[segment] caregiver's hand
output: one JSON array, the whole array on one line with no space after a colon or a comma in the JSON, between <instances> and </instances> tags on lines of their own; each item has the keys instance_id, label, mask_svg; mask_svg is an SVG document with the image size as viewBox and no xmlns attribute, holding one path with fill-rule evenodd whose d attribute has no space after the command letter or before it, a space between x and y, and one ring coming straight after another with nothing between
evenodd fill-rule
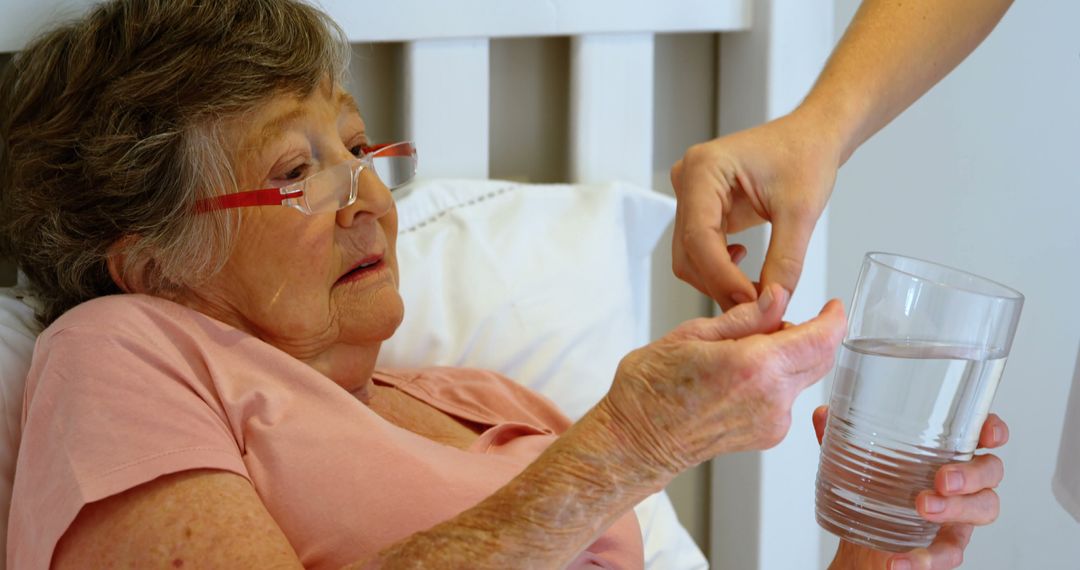
<instances>
[{"instance_id":1,"label":"caregiver's hand","mask_svg":"<svg viewBox=\"0 0 1080 570\"><path fill-rule=\"evenodd\" d=\"M653 473L663 480L693 465L723 453L772 447L780 442L789 430L791 405L800 392L829 372L845 329L845 316L841 305L836 299L827 303L819 315L804 324L782 327L782 318L790 295L779 285L766 286L757 302L742 304L716 318L704 318L688 321L657 341L627 355L619 365L612 388L595 410L610 416L609 428L633 455L630 462L636 474Z\"/></svg>"},{"instance_id":2,"label":"caregiver's hand","mask_svg":"<svg viewBox=\"0 0 1080 570\"><path fill-rule=\"evenodd\" d=\"M970 462L945 465L937 472L934 489L921 492L916 499L916 509L926 520L943 524L931 546L900 554L883 552L841 541L836 557L830 566L831 570L865 569L882 570L945 570L959 567L975 525L986 525L994 521L999 513L999 498L994 490L1003 478L1004 470L1002 462L997 456L990 454L976 455ZM990 449L1000 447L1008 441L1009 433L1006 423L994 414L990 414L982 427L978 448ZM821 406L813 413L813 421L819 444L823 435L827 416L827 406Z\"/></svg>"},{"instance_id":3,"label":"caregiver's hand","mask_svg":"<svg viewBox=\"0 0 1080 570\"><path fill-rule=\"evenodd\" d=\"M772 233L760 279L761 286L776 282L792 293L801 274L809 239L832 191L841 156L840 138L830 123L803 108L771 122L691 147L671 170L671 180L678 200L673 243L673 270L676 275L713 299L726 310L736 304L757 298L755 286L736 265L745 254L744 246L728 243L728 236L767 221L772 222Z\"/></svg>"}]
</instances>

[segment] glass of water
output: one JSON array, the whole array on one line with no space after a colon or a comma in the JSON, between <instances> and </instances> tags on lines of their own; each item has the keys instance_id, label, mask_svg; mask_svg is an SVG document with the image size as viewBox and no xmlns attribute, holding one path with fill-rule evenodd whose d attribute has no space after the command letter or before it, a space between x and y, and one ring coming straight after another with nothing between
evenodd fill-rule
<instances>
[{"instance_id":1,"label":"glass of water","mask_svg":"<svg viewBox=\"0 0 1080 570\"><path fill-rule=\"evenodd\" d=\"M930 262L886 253L868 253L864 259L850 311L848 331L839 355L821 453L816 490L816 519L823 528L847 541L884 551L901 552L930 545L940 526L923 519L914 508L917 494L933 487L936 473L942 465L971 460L1009 352L1024 300L1019 292L975 275Z\"/></svg>"}]
</instances>

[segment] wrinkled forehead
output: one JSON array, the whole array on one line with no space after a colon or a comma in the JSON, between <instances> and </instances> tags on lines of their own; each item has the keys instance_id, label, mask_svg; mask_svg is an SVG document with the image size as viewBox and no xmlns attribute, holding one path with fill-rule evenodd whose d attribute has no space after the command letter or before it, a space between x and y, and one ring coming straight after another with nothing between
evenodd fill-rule
<instances>
[{"instance_id":1,"label":"wrinkled forehead","mask_svg":"<svg viewBox=\"0 0 1080 570\"><path fill-rule=\"evenodd\" d=\"M267 145L279 139L285 131L297 123L319 117L335 121L347 114L363 128L358 106L354 98L337 84L327 80L308 95L282 94L271 98L223 124L225 145L238 157L258 155Z\"/></svg>"}]
</instances>

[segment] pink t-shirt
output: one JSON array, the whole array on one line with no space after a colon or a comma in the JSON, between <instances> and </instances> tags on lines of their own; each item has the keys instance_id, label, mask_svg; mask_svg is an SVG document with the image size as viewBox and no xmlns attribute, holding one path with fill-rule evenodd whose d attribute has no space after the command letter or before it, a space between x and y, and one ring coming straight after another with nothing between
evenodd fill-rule
<instances>
[{"instance_id":1,"label":"pink t-shirt","mask_svg":"<svg viewBox=\"0 0 1080 570\"><path fill-rule=\"evenodd\" d=\"M147 296L123 295L92 300L68 312L39 337L25 392L22 441L17 464L8 537L8 569L47 569L55 546L83 505L123 492L165 474L199 468L227 470L249 479L307 568L335 568L368 557L396 541L448 519L481 501L515 476L570 425L568 420L546 399L492 372L446 368L376 372L376 377L452 415L489 427L467 451L426 439L384 420L351 394L305 364L255 337L178 304ZM572 567L641 568L644 562L638 521L630 511L585 551Z\"/></svg>"}]
</instances>

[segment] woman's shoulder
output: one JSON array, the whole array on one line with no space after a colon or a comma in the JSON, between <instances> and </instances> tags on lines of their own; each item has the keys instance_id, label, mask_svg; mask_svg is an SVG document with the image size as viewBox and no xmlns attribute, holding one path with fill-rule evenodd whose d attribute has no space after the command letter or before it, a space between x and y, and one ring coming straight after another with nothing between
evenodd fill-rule
<instances>
[{"instance_id":1,"label":"woman's shoulder","mask_svg":"<svg viewBox=\"0 0 1080 570\"><path fill-rule=\"evenodd\" d=\"M72 376L78 370L77 377L87 382L90 377L123 375L135 381L141 381L125 371L137 369L148 375L162 375L174 370L179 376L208 384L213 373L207 362L228 363L239 360L266 361L266 348L262 342L239 330L182 305L163 299L144 295L126 294L97 298L74 307L51 324L38 338L34 348L27 384L34 387L44 377Z\"/></svg>"},{"instance_id":2,"label":"woman's shoulder","mask_svg":"<svg viewBox=\"0 0 1080 570\"><path fill-rule=\"evenodd\" d=\"M166 299L140 294L119 294L100 297L82 303L63 314L45 330L43 334L54 334L60 331L87 326L105 330L118 328L143 326L163 320L175 320L179 318L189 318L194 311L184 306Z\"/></svg>"},{"instance_id":3,"label":"woman's shoulder","mask_svg":"<svg viewBox=\"0 0 1080 570\"><path fill-rule=\"evenodd\" d=\"M247 335L233 327L215 320L193 309L167 299L139 294L120 294L96 298L78 305L65 313L42 332L38 340L38 350L73 341L84 342L90 337L103 341L110 339L122 339L135 343L162 347L179 343L195 345L226 344L234 343Z\"/></svg>"}]
</instances>

